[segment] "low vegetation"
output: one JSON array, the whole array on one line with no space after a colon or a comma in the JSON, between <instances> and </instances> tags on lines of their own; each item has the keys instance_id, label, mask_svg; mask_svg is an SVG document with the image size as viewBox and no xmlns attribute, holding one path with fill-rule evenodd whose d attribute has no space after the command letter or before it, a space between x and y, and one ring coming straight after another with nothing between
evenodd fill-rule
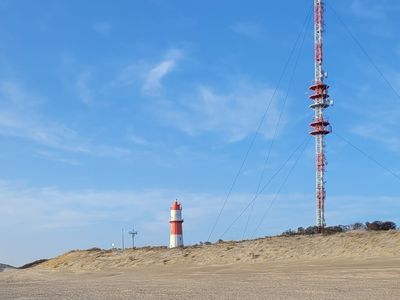
<instances>
[{"instance_id":1,"label":"low vegetation","mask_svg":"<svg viewBox=\"0 0 400 300\"><path fill-rule=\"evenodd\" d=\"M355 230L377 231L381 231L396 230L397 227L395 222L389 221L376 221L372 222L360 223L355 223L350 225L346 225L328 226L323 229L322 233L327 235ZM316 226L310 226L305 228L300 226L297 230L291 229L287 230L280 235L286 236L301 235L309 235L321 233L320 227Z\"/></svg>"},{"instance_id":2,"label":"low vegetation","mask_svg":"<svg viewBox=\"0 0 400 300\"><path fill-rule=\"evenodd\" d=\"M26 269L34 267L43 263L49 260L47 259L41 259L37 260L33 262L26 264L18 268L21 269Z\"/></svg>"},{"instance_id":3,"label":"low vegetation","mask_svg":"<svg viewBox=\"0 0 400 300\"><path fill-rule=\"evenodd\" d=\"M2 272L6 269L15 269L15 267L5 264L0 263L0 272Z\"/></svg>"}]
</instances>

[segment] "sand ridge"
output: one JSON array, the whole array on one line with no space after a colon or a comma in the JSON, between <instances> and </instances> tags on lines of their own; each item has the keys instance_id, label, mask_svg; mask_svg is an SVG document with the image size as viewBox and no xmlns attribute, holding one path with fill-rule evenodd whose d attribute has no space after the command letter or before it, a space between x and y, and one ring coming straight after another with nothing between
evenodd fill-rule
<instances>
[{"instance_id":1,"label":"sand ridge","mask_svg":"<svg viewBox=\"0 0 400 300\"><path fill-rule=\"evenodd\" d=\"M208 245L187 247L180 249L168 249L164 247L149 247L120 251L100 250L100 249L72 251L37 265L32 263L28 269L8 269L4 272L0 272L0 299L103 299L107 300L122 299L152 300L157 299L175 300L180 299L250 299L254 300L271 299L277 300L306 299L312 300L331 299L366 300L364 299L398 300L400 293L400 231L376 232L359 232L343 233L327 236L316 235L312 236L271 237L249 241L236 242L232 241Z\"/></svg>"},{"instance_id":2,"label":"sand ridge","mask_svg":"<svg viewBox=\"0 0 400 300\"><path fill-rule=\"evenodd\" d=\"M287 236L268 237L260 239L237 242L231 241L222 242L210 245L192 246L176 249L170 249L163 247L146 247L122 251L118 250L75 250L49 260L37 266L36 268L48 270L79 272L105 270L121 270L144 266L174 265L205 266L234 264L241 263L245 264L252 263L275 262L330 259L352 259L359 260L375 258L400 258L400 231L375 232L363 231L352 231L326 236L320 235L298 236Z\"/></svg>"}]
</instances>

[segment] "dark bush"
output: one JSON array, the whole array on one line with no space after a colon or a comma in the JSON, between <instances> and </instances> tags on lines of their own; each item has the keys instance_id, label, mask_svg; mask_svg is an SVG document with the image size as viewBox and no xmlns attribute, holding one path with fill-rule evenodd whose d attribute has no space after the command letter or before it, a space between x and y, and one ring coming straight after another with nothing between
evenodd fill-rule
<instances>
[{"instance_id":1,"label":"dark bush","mask_svg":"<svg viewBox=\"0 0 400 300\"><path fill-rule=\"evenodd\" d=\"M366 226L362 223L356 222L358 223L355 223L348 226L350 227L349 230L365 230L366 228Z\"/></svg>"},{"instance_id":2,"label":"dark bush","mask_svg":"<svg viewBox=\"0 0 400 300\"><path fill-rule=\"evenodd\" d=\"M396 225L395 223L391 221L386 221L384 222L380 221L375 221L371 223L367 222L365 223L367 230L374 231L381 231L394 230L396 229Z\"/></svg>"},{"instance_id":3,"label":"dark bush","mask_svg":"<svg viewBox=\"0 0 400 300\"><path fill-rule=\"evenodd\" d=\"M365 225L366 225L366 229L372 231L376 231L380 230L381 226L382 226L382 222L380 221L375 221L371 223L370 222L366 222Z\"/></svg>"},{"instance_id":4,"label":"dark bush","mask_svg":"<svg viewBox=\"0 0 400 300\"><path fill-rule=\"evenodd\" d=\"M373 223L366 222L365 225L362 223L356 223L349 225L341 225L325 227L323 230L323 234L332 234L350 231L351 230L362 230L379 231L396 230L396 224L391 221L384 221L386 222L378 221L371 222ZM302 227L298 227L297 231L292 229L288 229L281 234L283 236L308 235L311 235L320 233L320 228L317 226L310 226L306 228Z\"/></svg>"},{"instance_id":5,"label":"dark bush","mask_svg":"<svg viewBox=\"0 0 400 300\"><path fill-rule=\"evenodd\" d=\"M88 249L85 251L92 252L97 252L102 251L102 249L95 247Z\"/></svg>"},{"instance_id":6,"label":"dark bush","mask_svg":"<svg viewBox=\"0 0 400 300\"><path fill-rule=\"evenodd\" d=\"M297 230L289 229L283 232L281 235L285 236L304 235L308 235L321 233L318 226L310 226L306 228L300 227Z\"/></svg>"},{"instance_id":7,"label":"dark bush","mask_svg":"<svg viewBox=\"0 0 400 300\"><path fill-rule=\"evenodd\" d=\"M296 230L289 229L285 231L281 234L284 236L292 236L294 235L301 234L295 231Z\"/></svg>"},{"instance_id":8,"label":"dark bush","mask_svg":"<svg viewBox=\"0 0 400 300\"><path fill-rule=\"evenodd\" d=\"M311 226L307 227L304 231L304 234L308 235L312 234L316 234L320 233L320 228L317 226Z\"/></svg>"},{"instance_id":9,"label":"dark bush","mask_svg":"<svg viewBox=\"0 0 400 300\"><path fill-rule=\"evenodd\" d=\"M342 225L337 225L339 226L334 226L326 227L325 226L324 231L323 233L326 234L332 234L339 233L347 231L347 227Z\"/></svg>"},{"instance_id":10,"label":"dark bush","mask_svg":"<svg viewBox=\"0 0 400 300\"><path fill-rule=\"evenodd\" d=\"M395 223L391 221L386 221L382 223L382 230L396 230L396 223Z\"/></svg>"},{"instance_id":11,"label":"dark bush","mask_svg":"<svg viewBox=\"0 0 400 300\"><path fill-rule=\"evenodd\" d=\"M41 259L37 260L33 262L26 264L18 268L21 269L26 269L34 267L43 263L49 260L47 259Z\"/></svg>"}]
</instances>

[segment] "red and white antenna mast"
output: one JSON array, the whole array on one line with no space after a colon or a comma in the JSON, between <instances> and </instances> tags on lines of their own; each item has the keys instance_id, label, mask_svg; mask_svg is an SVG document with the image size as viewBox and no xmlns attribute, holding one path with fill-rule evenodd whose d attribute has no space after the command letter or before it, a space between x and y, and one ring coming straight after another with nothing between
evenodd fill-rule
<instances>
[{"instance_id":1,"label":"red and white antenna mast","mask_svg":"<svg viewBox=\"0 0 400 300\"><path fill-rule=\"evenodd\" d=\"M309 97L314 103L310 106L315 112L314 118L310 125L313 128L310 134L315 137L316 179L316 204L317 208L316 213L316 224L320 229L321 232L325 225L324 211L325 199L326 195L325 190L325 183L324 176L326 163L325 152L324 148L325 144L324 137L331 132L330 124L324 117L324 110L332 104L332 102L329 98L328 91L329 86L324 83L324 81L326 74L323 68L323 43L324 21L323 17L324 9L324 0L314 0L314 38L315 60L315 65L314 84L310 88L314 93Z\"/></svg>"}]
</instances>

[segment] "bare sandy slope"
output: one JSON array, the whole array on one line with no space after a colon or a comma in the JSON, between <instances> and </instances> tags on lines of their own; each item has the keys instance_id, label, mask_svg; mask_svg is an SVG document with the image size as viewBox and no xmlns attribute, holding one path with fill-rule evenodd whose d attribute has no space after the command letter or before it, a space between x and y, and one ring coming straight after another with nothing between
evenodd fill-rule
<instances>
[{"instance_id":1,"label":"bare sandy slope","mask_svg":"<svg viewBox=\"0 0 400 300\"><path fill-rule=\"evenodd\" d=\"M223 265L237 263L252 263L299 260L328 258L332 259L339 258L349 258L362 259L376 257L399 258L400 242L400 231L390 231L386 232L351 232L327 236L305 236L283 237L273 237L241 242L225 242L217 244L196 247L194 246L181 249L172 249L152 247L121 251L73 251L52 259L39 267L51 270L66 270L75 272L104 270L109 269L129 269L136 266L159 265L174 265L178 264L191 265Z\"/></svg>"},{"instance_id":2,"label":"bare sandy slope","mask_svg":"<svg viewBox=\"0 0 400 300\"><path fill-rule=\"evenodd\" d=\"M126 251L122 253L117 251L74 251L60 256L33 268L25 270L12 270L0 273L0 299L197 299L400 299L400 232L352 232L328 236L275 237L243 242L226 242L215 245L180 249L146 248Z\"/></svg>"}]
</instances>

